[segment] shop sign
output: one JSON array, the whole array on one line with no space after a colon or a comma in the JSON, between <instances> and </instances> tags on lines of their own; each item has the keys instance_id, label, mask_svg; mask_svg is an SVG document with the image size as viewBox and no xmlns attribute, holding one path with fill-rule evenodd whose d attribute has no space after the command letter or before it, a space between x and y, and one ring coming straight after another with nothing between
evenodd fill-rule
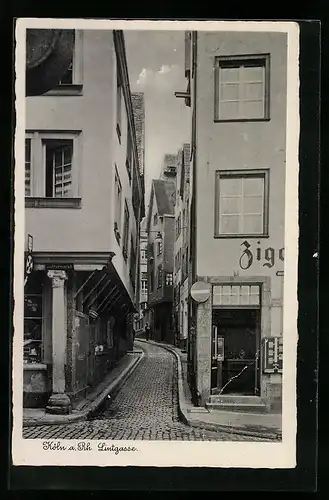
<instances>
[{"instance_id":1,"label":"shop sign","mask_svg":"<svg viewBox=\"0 0 329 500\"><path fill-rule=\"evenodd\" d=\"M53 263L49 264L46 264L46 270L63 270L65 271L74 270L74 266L73 263Z\"/></svg>"},{"instance_id":2,"label":"shop sign","mask_svg":"<svg viewBox=\"0 0 329 500\"><path fill-rule=\"evenodd\" d=\"M272 247L268 247L264 249L260 246L261 242L257 240L257 246L253 251L251 244L247 241L245 241L241 244L242 248L242 253L239 260L239 265L241 269L246 270L250 268L255 261L261 263L263 267L271 268L276 265L278 261L283 263L284 259L284 248L276 249Z\"/></svg>"},{"instance_id":3,"label":"shop sign","mask_svg":"<svg viewBox=\"0 0 329 500\"><path fill-rule=\"evenodd\" d=\"M283 365L283 337L268 337L263 339L263 373L282 373Z\"/></svg>"}]
</instances>

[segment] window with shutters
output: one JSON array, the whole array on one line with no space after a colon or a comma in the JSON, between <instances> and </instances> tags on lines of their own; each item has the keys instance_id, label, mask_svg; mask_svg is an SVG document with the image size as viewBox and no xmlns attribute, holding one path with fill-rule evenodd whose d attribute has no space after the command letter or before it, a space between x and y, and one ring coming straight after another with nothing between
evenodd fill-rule
<instances>
[{"instance_id":1,"label":"window with shutters","mask_svg":"<svg viewBox=\"0 0 329 500\"><path fill-rule=\"evenodd\" d=\"M215 237L236 237L247 236L251 237L268 236L268 230L269 176L267 170L253 170L245 171L216 171L215 196Z\"/></svg>"},{"instance_id":2,"label":"window with shutters","mask_svg":"<svg viewBox=\"0 0 329 500\"><path fill-rule=\"evenodd\" d=\"M79 208L80 206L78 175L79 157L79 133L62 132L58 133L39 131L41 132L28 132L26 135L25 150L25 185L26 207L40 208L44 207L47 208L66 207Z\"/></svg>"},{"instance_id":3,"label":"window with shutters","mask_svg":"<svg viewBox=\"0 0 329 500\"><path fill-rule=\"evenodd\" d=\"M264 120L269 120L269 55L246 55L238 58L227 56L215 57L215 121Z\"/></svg>"}]
</instances>

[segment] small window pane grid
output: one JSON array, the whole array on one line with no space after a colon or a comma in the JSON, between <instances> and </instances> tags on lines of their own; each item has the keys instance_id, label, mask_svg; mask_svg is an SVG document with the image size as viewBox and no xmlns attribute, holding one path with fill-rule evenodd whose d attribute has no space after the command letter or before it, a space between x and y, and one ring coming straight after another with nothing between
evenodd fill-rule
<instances>
[{"instance_id":1,"label":"small window pane grid","mask_svg":"<svg viewBox=\"0 0 329 500\"><path fill-rule=\"evenodd\" d=\"M64 145L59 145L54 148L51 153L52 157L53 175L53 196L57 198L70 197L72 196L72 169L73 147L73 140ZM50 147L47 143L46 148Z\"/></svg>"},{"instance_id":2,"label":"small window pane grid","mask_svg":"<svg viewBox=\"0 0 329 500\"><path fill-rule=\"evenodd\" d=\"M173 274L171 273L166 273L166 286L172 286L173 284Z\"/></svg>"},{"instance_id":3,"label":"small window pane grid","mask_svg":"<svg viewBox=\"0 0 329 500\"><path fill-rule=\"evenodd\" d=\"M220 120L250 120L265 119L267 114L266 105L267 94L266 89L266 66L268 57L256 57L251 56L235 60L230 57L227 61L222 58L216 58L216 74L215 78L216 92L216 108L215 119Z\"/></svg>"},{"instance_id":4,"label":"small window pane grid","mask_svg":"<svg viewBox=\"0 0 329 500\"><path fill-rule=\"evenodd\" d=\"M24 299L24 326L23 359L24 363L40 363L42 360L42 294L25 294Z\"/></svg>"},{"instance_id":5,"label":"small window pane grid","mask_svg":"<svg viewBox=\"0 0 329 500\"><path fill-rule=\"evenodd\" d=\"M213 286L213 306L227 306L225 307L239 306L240 307L247 306L255 308L259 308L261 303L260 296L260 285L235 285L219 285Z\"/></svg>"},{"instance_id":6,"label":"small window pane grid","mask_svg":"<svg viewBox=\"0 0 329 500\"><path fill-rule=\"evenodd\" d=\"M147 278L145 279L146 278L142 278L141 281L141 292L146 293L147 293L147 288L148 290L147 283Z\"/></svg>"},{"instance_id":7,"label":"small window pane grid","mask_svg":"<svg viewBox=\"0 0 329 500\"><path fill-rule=\"evenodd\" d=\"M25 138L25 196L31 196L31 139L27 138L26 140Z\"/></svg>"},{"instance_id":8,"label":"small window pane grid","mask_svg":"<svg viewBox=\"0 0 329 500\"><path fill-rule=\"evenodd\" d=\"M216 222L216 235L264 235L266 231L265 210L268 201L266 198L266 177L265 173L229 173L217 172L216 187L217 191L216 196L217 205Z\"/></svg>"}]
</instances>

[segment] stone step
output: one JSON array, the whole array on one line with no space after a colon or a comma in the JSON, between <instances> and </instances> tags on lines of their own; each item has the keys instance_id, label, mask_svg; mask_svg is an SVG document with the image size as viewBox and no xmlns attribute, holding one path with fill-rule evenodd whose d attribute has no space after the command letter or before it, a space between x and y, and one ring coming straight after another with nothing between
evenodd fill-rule
<instances>
[{"instance_id":1,"label":"stone step","mask_svg":"<svg viewBox=\"0 0 329 500\"><path fill-rule=\"evenodd\" d=\"M262 404L263 402L262 398L258 396L248 395L230 394L232 395L220 395L216 394L218 395L211 395L209 399L210 404L211 403L222 403L229 404L234 403L244 404L248 403L255 404Z\"/></svg>"},{"instance_id":2,"label":"stone step","mask_svg":"<svg viewBox=\"0 0 329 500\"><path fill-rule=\"evenodd\" d=\"M210 402L205 405L208 410L217 410L228 411L248 413L267 413L267 406L263 403L235 403L231 402L231 403Z\"/></svg>"}]
</instances>

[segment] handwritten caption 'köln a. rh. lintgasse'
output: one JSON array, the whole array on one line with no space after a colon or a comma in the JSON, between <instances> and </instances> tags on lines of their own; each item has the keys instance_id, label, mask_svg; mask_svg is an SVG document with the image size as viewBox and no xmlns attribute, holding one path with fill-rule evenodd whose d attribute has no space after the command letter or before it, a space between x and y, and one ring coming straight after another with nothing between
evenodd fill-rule
<instances>
[{"instance_id":1,"label":"handwritten caption 'k\u00f6ln a. rh. lintgasse'","mask_svg":"<svg viewBox=\"0 0 329 500\"><path fill-rule=\"evenodd\" d=\"M71 451L76 452L83 452L102 451L111 452L117 455L123 452L135 452L139 450L136 447L132 446L117 446L113 444L109 445L104 442L100 442L96 443L88 441L83 441L73 444L66 445L60 442L62 441L48 440L42 442L43 450L48 451L62 451L66 452Z\"/></svg>"}]
</instances>

